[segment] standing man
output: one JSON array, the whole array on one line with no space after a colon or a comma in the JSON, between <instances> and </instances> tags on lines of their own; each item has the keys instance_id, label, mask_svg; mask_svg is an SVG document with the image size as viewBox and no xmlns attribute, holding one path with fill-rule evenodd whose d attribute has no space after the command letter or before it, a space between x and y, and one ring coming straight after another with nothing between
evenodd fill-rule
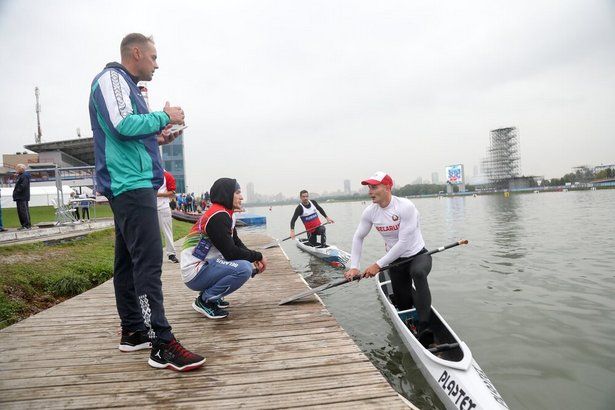
<instances>
[{"instance_id":1,"label":"standing man","mask_svg":"<svg viewBox=\"0 0 615 410\"><path fill-rule=\"evenodd\" d=\"M419 321L416 333L420 342L426 347L433 342L433 333L429 328L431 309L431 297L427 279L432 263L431 255L421 255L427 252L420 228L419 213L415 206L410 200L393 196L391 192L393 181L390 176L383 172L376 172L372 177L360 183L369 187L369 195L373 203L364 210L360 223L354 235L351 256L351 268L344 275L349 280L360 274L359 269L363 240L374 225L384 240L387 253L367 268L363 273L363 277L374 277L382 267L412 258L412 261L390 269L389 272L394 295L394 303L399 311L416 307ZM413 299L412 282L416 289Z\"/></svg>"},{"instance_id":2,"label":"standing man","mask_svg":"<svg viewBox=\"0 0 615 410\"><path fill-rule=\"evenodd\" d=\"M15 182L13 193L13 199L16 203L18 215L21 226L18 230L31 229L30 215L29 211L30 189L30 182L31 176L26 170L25 164L17 164L16 169L17 178Z\"/></svg>"},{"instance_id":3,"label":"standing man","mask_svg":"<svg viewBox=\"0 0 615 410\"><path fill-rule=\"evenodd\" d=\"M169 171L164 170L164 174L163 183L158 190L157 197L158 221L164 237L166 245L165 246L168 259L174 263L179 263L179 261L176 257L173 238L172 221L172 216L171 212L170 199L175 197L176 183L175 179Z\"/></svg>"},{"instance_id":4,"label":"standing man","mask_svg":"<svg viewBox=\"0 0 615 410\"><path fill-rule=\"evenodd\" d=\"M322 225L317 213L317 210L324 217L325 217L328 223L334 223L334 221L326 215L325 211L321 208L317 202L313 200L309 201L309 194L307 190L302 190L300 193L300 203L296 208L290 223L290 235L293 240L295 239L295 235L294 228L296 220L300 217L307 231L308 238L310 245L314 247L318 245L316 236L320 234L321 238L320 247L326 247L326 228Z\"/></svg>"},{"instance_id":5,"label":"standing man","mask_svg":"<svg viewBox=\"0 0 615 410\"><path fill-rule=\"evenodd\" d=\"M184 111L179 107L173 107L167 102L163 111L150 112L136 84L140 81L151 81L157 65L157 53L153 39L137 33L127 34L121 42L121 63L111 62L94 78L91 88L89 110L95 145L96 175L96 189L108 198L114 215L116 237L115 246L114 281L116 303L122 326L121 351L133 351L152 347L148 365L157 368L169 368L179 371L187 371L203 366L205 358L187 351L175 338L165 316L161 281L162 247L157 214L156 192L163 182L163 173L158 145L169 143L181 134L170 132L171 124L184 124Z\"/></svg>"}]
</instances>

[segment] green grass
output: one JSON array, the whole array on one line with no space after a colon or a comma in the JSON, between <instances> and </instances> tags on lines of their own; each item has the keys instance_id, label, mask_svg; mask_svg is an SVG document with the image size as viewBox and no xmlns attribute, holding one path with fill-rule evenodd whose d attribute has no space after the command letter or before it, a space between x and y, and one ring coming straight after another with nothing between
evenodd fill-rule
<instances>
[{"instance_id":1,"label":"green grass","mask_svg":"<svg viewBox=\"0 0 615 410\"><path fill-rule=\"evenodd\" d=\"M0 329L47 308L66 299L79 294L110 279L113 275L114 248L115 236L113 228L93 233L84 238L70 242L52 245L46 245L42 242L0 247ZM186 235L193 224L173 220L173 233L176 240Z\"/></svg>"},{"instance_id":2,"label":"green grass","mask_svg":"<svg viewBox=\"0 0 615 410\"><path fill-rule=\"evenodd\" d=\"M52 222L56 220L55 209L51 206L30 207L30 216L32 225L43 222ZM21 227L17 214L16 208L2 208L2 216L4 228L16 228ZM100 204L90 208L90 218L93 219L95 214L97 218L105 218L113 216L110 206L107 204Z\"/></svg>"},{"instance_id":3,"label":"green grass","mask_svg":"<svg viewBox=\"0 0 615 410\"><path fill-rule=\"evenodd\" d=\"M193 225L192 223L188 223L175 220L173 220L173 237L175 241L187 235L192 227Z\"/></svg>"}]
</instances>

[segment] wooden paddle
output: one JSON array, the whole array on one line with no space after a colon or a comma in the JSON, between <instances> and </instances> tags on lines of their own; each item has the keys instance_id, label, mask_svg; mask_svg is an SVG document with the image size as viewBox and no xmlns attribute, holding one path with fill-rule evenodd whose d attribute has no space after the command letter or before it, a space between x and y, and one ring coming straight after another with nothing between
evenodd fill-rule
<instances>
[{"instance_id":1,"label":"wooden paddle","mask_svg":"<svg viewBox=\"0 0 615 410\"><path fill-rule=\"evenodd\" d=\"M283 239L278 239L266 245L263 246L262 245L260 249L266 249L271 248L277 246L282 242L292 238L291 236L290 236ZM304 233L308 232L308 230L305 230L294 235L296 236L300 235ZM324 226L329 224L329 222L326 222L318 226Z\"/></svg>"},{"instance_id":2,"label":"wooden paddle","mask_svg":"<svg viewBox=\"0 0 615 410\"><path fill-rule=\"evenodd\" d=\"M306 297L321 291L345 284L362 278L362 275L356 275L350 281L344 277L312 289L300 293L283 300L279 302L279 305L283 305ZM431 255L461 245L468 244L468 240L461 240L454 243L444 246L438 248L420 255ZM409 262L414 259L417 255L400 262L391 264L380 269L378 273L382 272L389 269Z\"/></svg>"}]
</instances>

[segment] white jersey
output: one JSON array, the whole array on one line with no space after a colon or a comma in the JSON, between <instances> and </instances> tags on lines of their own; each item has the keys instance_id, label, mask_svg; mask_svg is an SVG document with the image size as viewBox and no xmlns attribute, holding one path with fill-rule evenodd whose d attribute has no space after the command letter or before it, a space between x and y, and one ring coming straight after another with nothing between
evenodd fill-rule
<instances>
[{"instance_id":1,"label":"white jersey","mask_svg":"<svg viewBox=\"0 0 615 410\"><path fill-rule=\"evenodd\" d=\"M383 208L374 202L363 211L360 223L354 235L350 267L358 269L362 251L363 240L374 225L384 239L385 243L386 254L376 262L381 267L386 266L401 257L411 257L426 247L420 230L419 213L414 204L408 199L392 196L391 201L387 207Z\"/></svg>"},{"instance_id":2,"label":"white jersey","mask_svg":"<svg viewBox=\"0 0 615 410\"><path fill-rule=\"evenodd\" d=\"M157 210L160 211L169 211L170 213L170 198L168 197L157 197ZM168 193L166 181L166 177L163 176L163 182L159 189L158 188L158 193Z\"/></svg>"}]
</instances>

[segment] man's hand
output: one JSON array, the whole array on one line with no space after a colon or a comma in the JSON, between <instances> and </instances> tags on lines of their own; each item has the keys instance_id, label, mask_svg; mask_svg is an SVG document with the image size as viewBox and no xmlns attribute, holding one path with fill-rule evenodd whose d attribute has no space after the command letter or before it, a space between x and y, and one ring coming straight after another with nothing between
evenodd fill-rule
<instances>
[{"instance_id":1,"label":"man's hand","mask_svg":"<svg viewBox=\"0 0 615 410\"><path fill-rule=\"evenodd\" d=\"M253 262L255 266L258 270L260 274L261 273L265 271L267 263L267 260L265 256L263 256L262 260Z\"/></svg>"},{"instance_id":2,"label":"man's hand","mask_svg":"<svg viewBox=\"0 0 615 410\"><path fill-rule=\"evenodd\" d=\"M334 224L334 220L329 217L326 217L327 222L332 224L333 222Z\"/></svg>"},{"instance_id":3,"label":"man's hand","mask_svg":"<svg viewBox=\"0 0 615 410\"><path fill-rule=\"evenodd\" d=\"M169 139L171 138L171 134L170 129L173 125L169 124L158 134L157 139L158 145L165 145L171 142L173 142Z\"/></svg>"},{"instance_id":4,"label":"man's hand","mask_svg":"<svg viewBox=\"0 0 615 410\"><path fill-rule=\"evenodd\" d=\"M355 276L360 275L360 271L358 269L354 268L351 269L344 273L344 277L349 281L351 281Z\"/></svg>"},{"instance_id":5,"label":"man's hand","mask_svg":"<svg viewBox=\"0 0 615 410\"><path fill-rule=\"evenodd\" d=\"M170 120L170 124L184 124L185 116L183 110L179 107L171 107L169 102L167 101L165 104L163 111L168 115Z\"/></svg>"},{"instance_id":6,"label":"man's hand","mask_svg":"<svg viewBox=\"0 0 615 410\"><path fill-rule=\"evenodd\" d=\"M363 276L367 278L375 276L380 271L381 267L376 263L375 263L371 265L364 271Z\"/></svg>"},{"instance_id":7,"label":"man's hand","mask_svg":"<svg viewBox=\"0 0 615 410\"><path fill-rule=\"evenodd\" d=\"M291 229L290 232L290 236L292 240L295 240L295 234L294 229Z\"/></svg>"},{"instance_id":8,"label":"man's hand","mask_svg":"<svg viewBox=\"0 0 615 410\"><path fill-rule=\"evenodd\" d=\"M173 127L169 123L161 132L157 137L158 146L159 145L165 145L170 143L174 141L175 139L183 134L183 130L172 132L169 130Z\"/></svg>"}]
</instances>

